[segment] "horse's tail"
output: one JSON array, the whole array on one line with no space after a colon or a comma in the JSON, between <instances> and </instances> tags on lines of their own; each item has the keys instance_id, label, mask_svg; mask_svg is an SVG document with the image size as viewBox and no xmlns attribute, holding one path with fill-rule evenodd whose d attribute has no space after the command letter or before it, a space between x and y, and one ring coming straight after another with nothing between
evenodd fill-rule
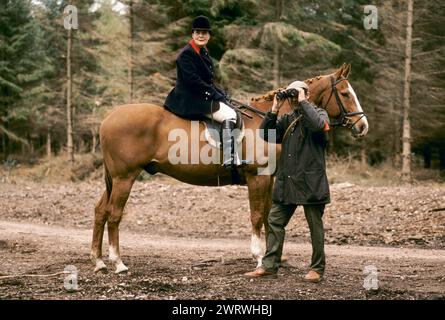
<instances>
[{"instance_id":1,"label":"horse's tail","mask_svg":"<svg viewBox=\"0 0 445 320\"><path fill-rule=\"evenodd\" d=\"M104 161L105 181L106 187L107 201L107 203L110 198L110 197L112 190L112 178L109 172L105 162Z\"/></svg>"}]
</instances>

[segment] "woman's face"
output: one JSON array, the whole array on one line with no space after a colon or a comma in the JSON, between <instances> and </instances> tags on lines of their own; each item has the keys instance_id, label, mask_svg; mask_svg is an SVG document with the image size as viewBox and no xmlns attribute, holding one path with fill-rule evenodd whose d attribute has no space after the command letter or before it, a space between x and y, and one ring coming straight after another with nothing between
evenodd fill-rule
<instances>
[{"instance_id":1,"label":"woman's face","mask_svg":"<svg viewBox=\"0 0 445 320\"><path fill-rule=\"evenodd\" d=\"M205 30L194 30L192 34L192 37L195 43L198 47L202 47L206 46L210 38L210 34L209 31Z\"/></svg>"}]
</instances>

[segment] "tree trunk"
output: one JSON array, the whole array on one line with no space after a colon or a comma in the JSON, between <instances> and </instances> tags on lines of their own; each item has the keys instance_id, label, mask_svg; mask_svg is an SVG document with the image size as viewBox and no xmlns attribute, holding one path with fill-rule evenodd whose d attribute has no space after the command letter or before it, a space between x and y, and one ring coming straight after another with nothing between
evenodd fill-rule
<instances>
[{"instance_id":1,"label":"tree trunk","mask_svg":"<svg viewBox=\"0 0 445 320\"><path fill-rule=\"evenodd\" d=\"M442 144L439 148L439 167L441 174L445 174L445 146L443 145Z\"/></svg>"},{"instance_id":2,"label":"tree trunk","mask_svg":"<svg viewBox=\"0 0 445 320\"><path fill-rule=\"evenodd\" d=\"M399 110L396 110L396 105L395 103L391 101L390 104L390 110L392 117L393 115L394 123L394 127L393 125L394 131L392 145L393 148L392 153L392 161L393 167L397 169L400 168L401 162L401 150L400 146L401 138L400 133L401 129L400 127L401 123L400 118L401 116Z\"/></svg>"},{"instance_id":3,"label":"tree trunk","mask_svg":"<svg viewBox=\"0 0 445 320\"><path fill-rule=\"evenodd\" d=\"M424 163L424 168L431 168L431 146L428 144L426 144L423 149Z\"/></svg>"},{"instance_id":4,"label":"tree trunk","mask_svg":"<svg viewBox=\"0 0 445 320\"><path fill-rule=\"evenodd\" d=\"M402 141L403 141L402 164L402 173L401 177L403 182L410 182L412 178L411 173L411 133L409 113L410 113L410 93L411 71L412 47L412 34L413 12L413 0L408 0L407 24L406 31L406 39L405 62L404 92L403 95L403 136Z\"/></svg>"},{"instance_id":5,"label":"tree trunk","mask_svg":"<svg viewBox=\"0 0 445 320\"><path fill-rule=\"evenodd\" d=\"M93 132L92 143L91 153L94 154L96 149L97 141L97 135L94 133Z\"/></svg>"},{"instance_id":6,"label":"tree trunk","mask_svg":"<svg viewBox=\"0 0 445 320\"><path fill-rule=\"evenodd\" d=\"M277 40L274 45L274 59L273 57L274 65L273 71L274 79L274 87L276 88L280 87L280 82L281 84L280 77L280 52L281 46L279 42Z\"/></svg>"},{"instance_id":7,"label":"tree trunk","mask_svg":"<svg viewBox=\"0 0 445 320\"><path fill-rule=\"evenodd\" d=\"M47 157L49 159L51 159L52 151L51 146L52 140L51 133L51 129L49 125L47 128L46 151Z\"/></svg>"},{"instance_id":8,"label":"tree trunk","mask_svg":"<svg viewBox=\"0 0 445 320\"><path fill-rule=\"evenodd\" d=\"M92 138L91 153L94 154L95 152L97 141L97 133L96 124L94 124L94 120L91 128ZM96 100L92 110L92 118L95 119L96 107L97 103Z\"/></svg>"},{"instance_id":9,"label":"tree trunk","mask_svg":"<svg viewBox=\"0 0 445 320\"><path fill-rule=\"evenodd\" d=\"M29 155L30 150L25 147L27 146L23 143L21 143L21 152L22 156L25 155ZM29 144L29 140L28 138L28 142Z\"/></svg>"},{"instance_id":10,"label":"tree trunk","mask_svg":"<svg viewBox=\"0 0 445 320\"><path fill-rule=\"evenodd\" d=\"M276 20L279 21L282 17L285 3L284 5L284 2L285 0L275 0L275 10Z\"/></svg>"},{"instance_id":11,"label":"tree trunk","mask_svg":"<svg viewBox=\"0 0 445 320\"><path fill-rule=\"evenodd\" d=\"M7 151L6 134L2 134L2 152L4 156L4 160L6 160L7 156Z\"/></svg>"},{"instance_id":12,"label":"tree trunk","mask_svg":"<svg viewBox=\"0 0 445 320\"><path fill-rule=\"evenodd\" d=\"M133 56L134 48L133 50L134 40L134 18L133 1L131 0L129 2L129 55L128 76L129 90L129 95L130 103L133 103L134 89L133 68Z\"/></svg>"},{"instance_id":13,"label":"tree trunk","mask_svg":"<svg viewBox=\"0 0 445 320\"><path fill-rule=\"evenodd\" d=\"M281 49L281 44L279 41L275 41L274 44L273 66L274 86L276 88L280 87L281 81L281 67L280 63ZM283 0L276 0L275 3L275 7L276 21L279 21L282 14Z\"/></svg>"},{"instance_id":14,"label":"tree trunk","mask_svg":"<svg viewBox=\"0 0 445 320\"><path fill-rule=\"evenodd\" d=\"M87 148L84 140L85 139L79 139L77 145L77 152L79 153L83 153L87 152L88 146Z\"/></svg>"},{"instance_id":15,"label":"tree trunk","mask_svg":"<svg viewBox=\"0 0 445 320\"><path fill-rule=\"evenodd\" d=\"M66 59L67 67L67 102L66 106L67 120L67 149L69 161L73 164L74 162L74 150L73 139L72 116L72 108L71 104L72 86L71 62L72 40L72 33L71 29L68 29L67 50L67 61Z\"/></svg>"},{"instance_id":16,"label":"tree trunk","mask_svg":"<svg viewBox=\"0 0 445 320\"><path fill-rule=\"evenodd\" d=\"M2 136L2 146L3 150L4 160L7 160L9 156L10 147L10 143L9 138L5 132ZM4 125L5 129L8 130L8 122L6 121L5 120ZM5 110L4 114L6 118L7 115L7 112Z\"/></svg>"},{"instance_id":17,"label":"tree trunk","mask_svg":"<svg viewBox=\"0 0 445 320\"><path fill-rule=\"evenodd\" d=\"M27 138L27 142L29 146L29 150L28 152L31 157L34 157L34 144L32 139L28 133Z\"/></svg>"}]
</instances>

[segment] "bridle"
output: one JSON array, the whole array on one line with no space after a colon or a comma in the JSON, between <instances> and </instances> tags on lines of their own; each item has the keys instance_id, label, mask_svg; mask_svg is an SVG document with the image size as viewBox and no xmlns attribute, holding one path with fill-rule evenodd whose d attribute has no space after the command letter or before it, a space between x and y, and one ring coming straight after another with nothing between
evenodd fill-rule
<instances>
[{"instance_id":1,"label":"bridle","mask_svg":"<svg viewBox=\"0 0 445 320\"><path fill-rule=\"evenodd\" d=\"M336 81L333 76L330 76L331 86L331 92L327 101L322 108L326 110L328 104L333 95L335 96L340 113L339 119L335 121L331 121L331 126L342 126L347 127L352 129L356 123L367 115L362 111L352 112L348 112L344 106L338 94L338 89L337 91L336 85L342 81L348 79L342 77ZM229 103L237 110L242 111L239 109L246 109L255 113L264 118L266 113L252 106L244 104L238 101L229 98L227 101ZM362 115L355 122L351 122L350 116L351 117L356 115ZM292 105L291 101L289 99L289 105ZM251 116L247 114L248 118L252 118ZM241 113L245 114L244 112ZM323 103L323 101L320 102Z\"/></svg>"},{"instance_id":2,"label":"bridle","mask_svg":"<svg viewBox=\"0 0 445 320\"><path fill-rule=\"evenodd\" d=\"M348 112L344 106L339 96L338 91L336 87L337 84L346 79L347 78L342 77L336 81L333 76L330 76L331 86L331 93L328 99L323 108L325 111L328 104L330 100L333 95L335 96L340 113L340 116L338 120L331 122L331 126L342 126L350 128L353 128L357 122L367 115L362 111L352 112ZM356 115L361 115L359 119L352 123L350 117L354 116Z\"/></svg>"}]
</instances>

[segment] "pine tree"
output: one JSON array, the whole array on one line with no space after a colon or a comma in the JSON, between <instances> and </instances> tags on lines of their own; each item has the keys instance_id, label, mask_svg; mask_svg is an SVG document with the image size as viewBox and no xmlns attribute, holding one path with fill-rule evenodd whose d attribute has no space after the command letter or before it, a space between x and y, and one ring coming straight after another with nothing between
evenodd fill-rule
<instances>
[{"instance_id":1,"label":"pine tree","mask_svg":"<svg viewBox=\"0 0 445 320\"><path fill-rule=\"evenodd\" d=\"M24 128L28 119L33 117L32 102L28 99L38 94L38 90L33 90L34 86L42 80L48 70L47 65L38 63L46 60L42 50L42 33L31 13L31 1L23 0L12 1L8 0L0 2L0 132L2 136L1 148L6 159L15 140L29 146L24 136L26 132Z\"/></svg>"}]
</instances>

